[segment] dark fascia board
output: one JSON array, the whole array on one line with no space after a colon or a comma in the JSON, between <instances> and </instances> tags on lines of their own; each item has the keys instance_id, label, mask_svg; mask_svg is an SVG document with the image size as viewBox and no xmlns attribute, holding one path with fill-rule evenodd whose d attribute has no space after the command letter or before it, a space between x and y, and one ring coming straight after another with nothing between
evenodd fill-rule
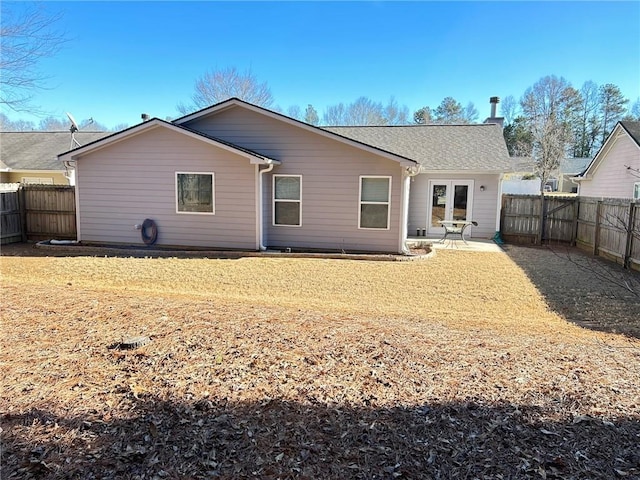
<instances>
[{"instance_id":1,"label":"dark fascia board","mask_svg":"<svg viewBox=\"0 0 640 480\"><path fill-rule=\"evenodd\" d=\"M632 133L627 127L625 124L627 122L621 121L620 120L619 124L625 131L629 136L635 142L638 147L640 147L640 138L636 138L637 133L636 132ZM640 124L640 122L634 122L632 123Z\"/></svg>"},{"instance_id":2,"label":"dark fascia board","mask_svg":"<svg viewBox=\"0 0 640 480\"><path fill-rule=\"evenodd\" d=\"M234 97L224 101L176 119L172 123L178 125L218 112L223 111L234 106L239 106L298 127L302 128L328 138L332 138L341 142L372 153L384 156L399 163L404 166L413 167L419 165L415 160L399 155L389 151L374 147L368 144L326 130L320 127L314 126L260 106L255 105Z\"/></svg>"},{"instance_id":3,"label":"dark fascia board","mask_svg":"<svg viewBox=\"0 0 640 480\"><path fill-rule=\"evenodd\" d=\"M252 163L265 164L281 164L278 160L272 159L250 150L199 132L156 118L151 119L110 135L94 141L59 155L58 158L63 161L75 160L80 156L87 153L107 146L139 134L151 128L161 127L168 128L172 130L206 142L241 155L248 158Z\"/></svg>"}]
</instances>

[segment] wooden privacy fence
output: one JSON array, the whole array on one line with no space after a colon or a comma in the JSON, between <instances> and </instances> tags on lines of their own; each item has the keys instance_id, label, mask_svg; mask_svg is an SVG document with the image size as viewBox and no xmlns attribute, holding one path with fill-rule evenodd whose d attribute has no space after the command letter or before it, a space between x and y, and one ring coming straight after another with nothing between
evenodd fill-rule
<instances>
[{"instance_id":1,"label":"wooden privacy fence","mask_svg":"<svg viewBox=\"0 0 640 480\"><path fill-rule=\"evenodd\" d=\"M545 196L544 203L539 195L515 195L505 194L502 198L501 223L501 235L505 242L522 244L567 243L609 258L628 267L640 269L640 203L625 199L605 199L573 196L569 197Z\"/></svg>"},{"instance_id":2,"label":"wooden privacy fence","mask_svg":"<svg viewBox=\"0 0 640 480\"><path fill-rule=\"evenodd\" d=\"M1 222L1 230L0 235L2 244L29 240L34 241L53 239L76 239L76 224L75 191L74 186L28 185L19 186L18 191L0 192Z\"/></svg>"}]
</instances>

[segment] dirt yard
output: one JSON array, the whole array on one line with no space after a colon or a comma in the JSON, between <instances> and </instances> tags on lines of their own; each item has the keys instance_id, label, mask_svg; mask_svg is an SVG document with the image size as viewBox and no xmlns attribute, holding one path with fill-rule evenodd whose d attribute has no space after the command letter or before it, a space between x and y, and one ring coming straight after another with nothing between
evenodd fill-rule
<instances>
[{"instance_id":1,"label":"dirt yard","mask_svg":"<svg viewBox=\"0 0 640 480\"><path fill-rule=\"evenodd\" d=\"M1 351L2 478L154 479L173 478L548 478L579 479L640 478L640 355L638 297L598 275L567 273L560 287L550 287L546 278L561 262L558 252L510 247L507 254L441 250L431 259L413 262L376 262L314 259L247 258L242 259L57 257L3 247L1 266L3 344ZM127 351L118 347L131 335L151 338L149 344ZM623 332L627 335L595 331L601 328ZM602 313L612 318L598 325ZM577 263L570 257L563 269Z\"/></svg>"}]
</instances>

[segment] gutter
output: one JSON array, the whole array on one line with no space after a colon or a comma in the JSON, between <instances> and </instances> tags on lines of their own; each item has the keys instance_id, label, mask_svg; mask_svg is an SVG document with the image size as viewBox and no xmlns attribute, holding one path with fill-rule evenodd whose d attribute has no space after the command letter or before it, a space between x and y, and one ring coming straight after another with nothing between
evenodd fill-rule
<instances>
[{"instance_id":1,"label":"gutter","mask_svg":"<svg viewBox=\"0 0 640 480\"><path fill-rule=\"evenodd\" d=\"M261 251L265 251L266 247L264 244L264 225L263 218L264 214L263 205L263 176L264 174L272 171L275 165L268 159L268 168L259 171L258 200L258 227L259 249Z\"/></svg>"},{"instance_id":2,"label":"gutter","mask_svg":"<svg viewBox=\"0 0 640 480\"><path fill-rule=\"evenodd\" d=\"M71 181L71 177L69 171L73 169L74 170L75 170L76 164L76 160L66 160L62 162L65 168L65 172L64 175L67 180Z\"/></svg>"}]
</instances>

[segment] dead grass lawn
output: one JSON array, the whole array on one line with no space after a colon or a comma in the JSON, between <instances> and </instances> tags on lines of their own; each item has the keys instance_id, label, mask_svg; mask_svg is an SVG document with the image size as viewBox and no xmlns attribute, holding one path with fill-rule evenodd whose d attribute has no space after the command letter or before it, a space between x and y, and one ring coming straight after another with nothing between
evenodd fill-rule
<instances>
[{"instance_id":1,"label":"dead grass lawn","mask_svg":"<svg viewBox=\"0 0 640 480\"><path fill-rule=\"evenodd\" d=\"M640 439L640 341L630 338L581 329L551 311L525 275L505 254L441 251L431 260L415 262L369 262L311 259L246 258L237 260L66 257L2 257L2 427L3 445L2 478L248 478L612 478L617 475L638 479L640 467L637 443ZM129 352L112 348L123 336L151 336L151 344Z\"/></svg>"}]
</instances>

